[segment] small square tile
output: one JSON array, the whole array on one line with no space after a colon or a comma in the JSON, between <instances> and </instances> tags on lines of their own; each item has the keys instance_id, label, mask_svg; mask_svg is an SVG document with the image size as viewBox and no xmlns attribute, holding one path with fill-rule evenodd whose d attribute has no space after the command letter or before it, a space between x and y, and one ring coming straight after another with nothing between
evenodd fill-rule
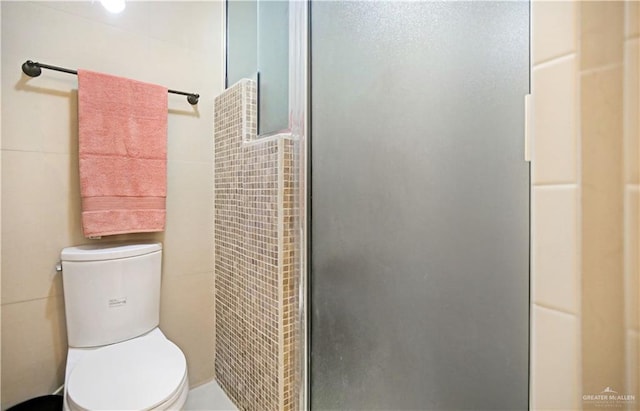
<instances>
[{"instance_id":1,"label":"small square tile","mask_svg":"<svg viewBox=\"0 0 640 411\"><path fill-rule=\"evenodd\" d=\"M241 80L215 99L215 222L214 226L216 287L216 375L220 384L239 408L251 410L284 409L296 409L297 403L290 400L297 395L297 341L291 321L297 306L292 284L301 271L290 261L295 233L293 229L294 204L291 200L294 191L293 142L283 136L261 140L256 134L256 97L255 82L248 80Z\"/></svg>"}]
</instances>

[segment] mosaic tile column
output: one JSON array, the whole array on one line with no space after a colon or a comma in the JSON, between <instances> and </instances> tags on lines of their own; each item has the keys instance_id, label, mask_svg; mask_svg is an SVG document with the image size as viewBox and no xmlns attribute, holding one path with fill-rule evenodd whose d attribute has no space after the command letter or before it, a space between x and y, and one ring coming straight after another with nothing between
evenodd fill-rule
<instances>
[{"instance_id":1,"label":"mosaic tile column","mask_svg":"<svg viewBox=\"0 0 640 411\"><path fill-rule=\"evenodd\" d=\"M214 223L216 291L216 351L215 368L217 380L239 409L260 411L297 409L298 353L298 285L299 271L294 224L296 220L295 143L287 134L257 139L256 87L253 81L241 80L215 99L215 219Z\"/></svg>"}]
</instances>

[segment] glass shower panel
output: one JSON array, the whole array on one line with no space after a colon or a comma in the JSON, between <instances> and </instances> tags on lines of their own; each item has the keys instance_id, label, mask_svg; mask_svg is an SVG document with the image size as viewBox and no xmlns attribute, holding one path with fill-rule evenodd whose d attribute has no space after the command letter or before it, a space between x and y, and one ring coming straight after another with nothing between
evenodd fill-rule
<instances>
[{"instance_id":1,"label":"glass shower panel","mask_svg":"<svg viewBox=\"0 0 640 411\"><path fill-rule=\"evenodd\" d=\"M387 410L526 410L528 406L529 252L529 164L524 161L524 97L529 89L529 4L525 2L317 2L311 6L311 153L310 372L312 409Z\"/></svg>"},{"instance_id":2,"label":"glass shower panel","mask_svg":"<svg viewBox=\"0 0 640 411\"><path fill-rule=\"evenodd\" d=\"M276 132L288 129L289 125L289 25L289 1L263 1L258 1L258 60L259 82L258 97L259 101L258 114L258 124L259 134L264 134Z\"/></svg>"},{"instance_id":3,"label":"glass shower panel","mask_svg":"<svg viewBox=\"0 0 640 411\"><path fill-rule=\"evenodd\" d=\"M227 88L244 77L258 82L258 134L268 134L289 130L289 0L227 0Z\"/></svg>"},{"instance_id":4,"label":"glass shower panel","mask_svg":"<svg viewBox=\"0 0 640 411\"><path fill-rule=\"evenodd\" d=\"M229 0L227 3L227 61L226 76L227 88L244 78L255 79L258 68L258 42L257 38L258 0Z\"/></svg>"}]
</instances>

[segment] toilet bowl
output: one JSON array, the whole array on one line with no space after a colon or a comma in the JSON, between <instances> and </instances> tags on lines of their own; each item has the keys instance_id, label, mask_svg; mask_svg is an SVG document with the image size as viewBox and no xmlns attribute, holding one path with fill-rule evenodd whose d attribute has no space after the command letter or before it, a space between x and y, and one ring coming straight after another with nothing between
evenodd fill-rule
<instances>
[{"instance_id":1,"label":"toilet bowl","mask_svg":"<svg viewBox=\"0 0 640 411\"><path fill-rule=\"evenodd\" d=\"M69 345L65 376L64 411L111 410L181 410L189 392L187 365L184 353L159 330L159 312L161 265L161 243L139 244L92 245L65 248L62 253L63 284Z\"/></svg>"},{"instance_id":2,"label":"toilet bowl","mask_svg":"<svg viewBox=\"0 0 640 411\"><path fill-rule=\"evenodd\" d=\"M82 349L70 348L68 354L65 393L65 411L108 410L180 410L185 403L189 390L187 369L185 357L180 349L163 335L158 327L147 334L124 342L94 349Z\"/></svg>"}]
</instances>

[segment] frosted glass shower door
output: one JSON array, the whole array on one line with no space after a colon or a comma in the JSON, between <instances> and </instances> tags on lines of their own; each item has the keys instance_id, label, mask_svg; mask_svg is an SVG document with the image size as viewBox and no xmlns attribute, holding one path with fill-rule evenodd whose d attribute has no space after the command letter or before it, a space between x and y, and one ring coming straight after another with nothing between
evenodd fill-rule
<instances>
[{"instance_id":1,"label":"frosted glass shower door","mask_svg":"<svg viewBox=\"0 0 640 411\"><path fill-rule=\"evenodd\" d=\"M524 97L529 89L529 4L525 2L348 2L320 1L311 3L311 124L310 371L310 402L313 410L524 410L528 409L529 250L529 165L524 159Z\"/></svg>"}]
</instances>

